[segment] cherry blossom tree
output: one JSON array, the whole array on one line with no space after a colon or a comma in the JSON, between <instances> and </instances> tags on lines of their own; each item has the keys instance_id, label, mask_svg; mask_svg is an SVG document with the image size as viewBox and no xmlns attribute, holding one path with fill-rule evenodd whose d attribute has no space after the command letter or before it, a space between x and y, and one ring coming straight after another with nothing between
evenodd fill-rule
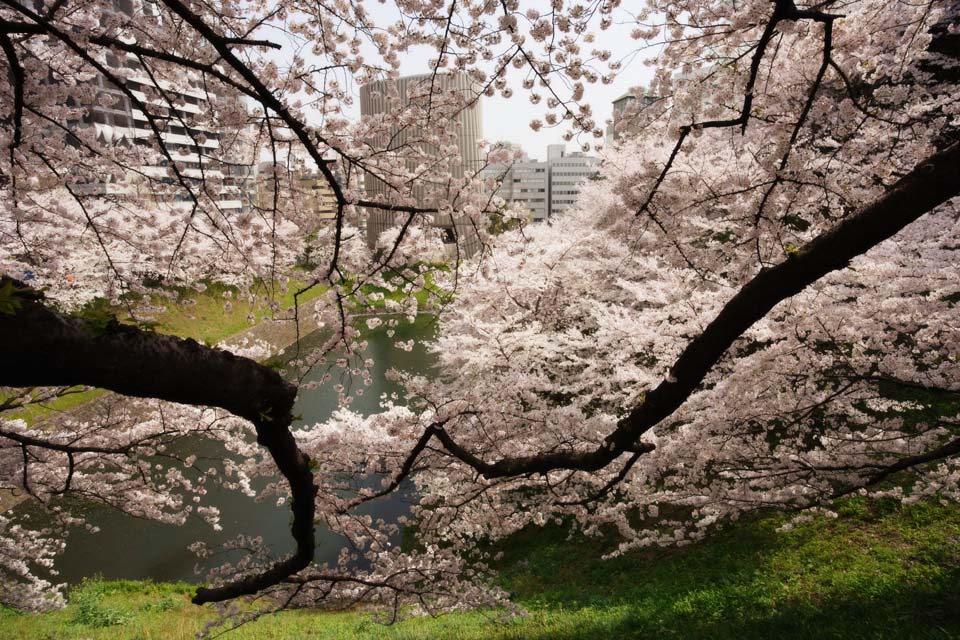
<instances>
[{"instance_id":1,"label":"cherry blossom tree","mask_svg":"<svg viewBox=\"0 0 960 640\"><path fill-rule=\"evenodd\" d=\"M957 500L960 407L958 225L958 6L952 2L650 0L640 9L612 0L585 3L398 0L385 9L347 2L40 2L1 1L0 37L5 69L0 134L3 209L0 213L0 385L10 388L0 408L0 468L4 481L43 505L56 524L40 532L1 514L5 599L28 609L60 603L49 575L64 527L83 522L63 498L72 495L113 505L140 516L179 523L193 508L216 528L217 512L202 502L209 482L249 492L251 478L283 476L264 491L290 502L294 551L277 562L255 539L236 540L246 559L217 569L195 603L266 596L279 605L370 600L397 612L409 602L431 611L506 601L489 582L482 542L558 518L599 536L617 530L622 548L690 542L751 509L821 510L850 492ZM532 128L556 127L588 149L604 133L589 104L590 85L625 77L622 60L647 57L655 79L623 117L621 142L603 152L602 173L583 190L578 213L535 226L491 193L496 184L457 158L455 116L487 94L532 102ZM180 304L178 291L208 282L231 283L245 298L273 300L295 276L325 290L310 317L296 316L300 333L324 327L330 338L291 360L285 376L243 355L152 332L144 324L160 306ZM357 315L385 304L405 317L435 313L440 374L431 378L397 373L409 400L365 417L349 410L353 387L338 387L342 408L327 422L291 431L293 403L307 373L332 361L361 381L370 375ZM418 46L433 50L432 75L467 73L476 91L456 94L431 81L416 101L392 96L392 118L350 118L355 86L400 74L404 55ZM417 551L390 546L392 526L356 514L359 505L394 492L406 481L416 486ZM39 427L3 414L74 391L77 385L111 390L107 400ZM300 159L312 164L332 191L336 215L326 224L296 205ZM317 521L348 538L365 555L370 569L352 570L347 552L335 566L313 565ZM436 220L451 219L480 238L479 254L457 253L449 266L423 260L441 246ZM187 437L206 437L230 452L222 473L195 470L195 457L171 453ZM371 252L357 230L374 211L393 213L397 224ZM635 25L636 50L609 52L597 44L614 21ZM261 197L239 209L223 204L250 189L251 167L265 157L272 168L258 183ZM77 310L94 299L108 302L125 321L95 322ZM343 479L372 469L384 475L381 489L358 489ZM373 196L360 186L360 175L387 187ZM418 133L392 145L396 123ZM491 149L489 163L510 162L505 149Z\"/></svg>"}]
</instances>

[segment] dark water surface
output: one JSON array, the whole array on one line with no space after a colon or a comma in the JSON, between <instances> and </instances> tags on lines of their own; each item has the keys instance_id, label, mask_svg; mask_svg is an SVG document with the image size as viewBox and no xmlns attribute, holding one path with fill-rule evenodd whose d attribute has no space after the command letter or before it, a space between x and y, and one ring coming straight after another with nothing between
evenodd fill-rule
<instances>
[{"instance_id":1,"label":"dark water surface","mask_svg":"<svg viewBox=\"0 0 960 640\"><path fill-rule=\"evenodd\" d=\"M204 575L194 573L198 558L186 548L199 539L212 547L239 534L258 535L280 556L294 548L289 532L290 514L287 506L277 506L274 498L259 502L238 492L223 490L211 484L203 502L220 508L222 532L216 532L198 517L192 517L181 527L134 518L107 507L91 507L86 513L88 522L100 528L97 534L75 529L68 537L66 550L56 563L60 574L54 582L78 583L83 578L99 574L108 579L152 579L158 581L201 581ZM384 328L369 332L369 345L364 357L374 358L373 380L362 396L355 397L351 408L364 415L377 411L382 394L400 391L396 385L385 380L384 372L391 367L417 373L429 373L434 360L419 342L410 353L393 347L394 340L427 340L434 334L429 317L420 317L416 324L398 327L394 338L388 338ZM325 420L336 407L336 395L330 382L317 390L301 392L293 412L303 418L298 424L310 424ZM403 491L362 506L358 511L395 523L398 516L408 511L409 495ZM318 525L316 561L335 561L344 540ZM222 449L214 443L199 440L182 444L184 449L201 456L222 457ZM231 557L221 555L209 560L210 565L218 565ZM305 338L305 344L322 340L322 335ZM311 375L318 380L324 371L316 370Z\"/></svg>"}]
</instances>

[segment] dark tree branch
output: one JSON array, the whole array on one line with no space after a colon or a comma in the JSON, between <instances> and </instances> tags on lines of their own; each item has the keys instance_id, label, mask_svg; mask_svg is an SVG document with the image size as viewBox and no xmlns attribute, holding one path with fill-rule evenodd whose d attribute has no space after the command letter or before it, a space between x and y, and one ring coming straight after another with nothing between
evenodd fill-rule
<instances>
[{"instance_id":1,"label":"dark tree branch","mask_svg":"<svg viewBox=\"0 0 960 640\"><path fill-rule=\"evenodd\" d=\"M960 194L960 143L956 143L926 159L894 185L885 195L813 240L801 250L773 268L762 270L733 297L701 334L686 347L671 369L670 377L645 395L644 402L630 412L596 450L565 451L486 462L461 445L443 428L432 426L434 435L451 454L489 479L566 469L595 471L604 467L626 451L635 451L640 437L679 408L697 388L710 370L738 338L779 303L791 297L830 272L845 268L851 260L891 237L912 222Z\"/></svg>"},{"instance_id":2,"label":"dark tree branch","mask_svg":"<svg viewBox=\"0 0 960 640\"><path fill-rule=\"evenodd\" d=\"M668 159L636 215L648 212L652 201L673 165L686 139L692 131L697 130L719 128L740 127L743 134L746 130L751 116L755 88L761 63L768 47L775 34L777 25L783 21L811 20L822 23L825 29L824 48L824 65L821 69L810 95L810 104L816 94L826 68L826 63L830 58L832 46L832 25L834 20L843 16L811 9L803 10L798 9L793 0L774 0L774 9L758 41L752 58L740 113L736 118L698 122L680 127L680 134ZM806 105L798 122L791 146L805 119L810 105Z\"/></svg>"},{"instance_id":3,"label":"dark tree branch","mask_svg":"<svg viewBox=\"0 0 960 640\"><path fill-rule=\"evenodd\" d=\"M316 492L309 457L300 451L290 430L296 387L282 379L275 371L248 359L202 345L193 340L152 333L114 322L99 332L81 320L58 313L37 300L23 296L18 310L11 314L0 314L0 349L5 363L0 368L0 386L18 387L87 385L108 389L127 396L154 398L185 404L220 407L255 424L258 443L266 448L291 488L293 520L291 532L296 543L296 553L260 574L220 587L198 589L193 602L201 604L254 593L278 583L311 563L314 551L314 499Z\"/></svg>"},{"instance_id":4,"label":"dark tree branch","mask_svg":"<svg viewBox=\"0 0 960 640\"><path fill-rule=\"evenodd\" d=\"M251 39L232 37L230 38L225 38L224 42L230 45L264 47L278 50L282 50L282 45L268 40L258 39Z\"/></svg>"},{"instance_id":5,"label":"dark tree branch","mask_svg":"<svg viewBox=\"0 0 960 640\"><path fill-rule=\"evenodd\" d=\"M110 447L79 445L60 443L50 440L27 436L8 430L0 429L0 438L7 439L17 443L22 446L29 446L68 454L71 458L70 470L68 476L72 474L72 453L95 453L124 455L141 445L142 441L116 447Z\"/></svg>"},{"instance_id":6,"label":"dark tree branch","mask_svg":"<svg viewBox=\"0 0 960 640\"><path fill-rule=\"evenodd\" d=\"M822 21L824 31L823 40L822 61L814 81L809 89L807 99L793 128L788 144L779 164L778 173L762 197L755 216L755 224L759 226L767 203L775 190L783 181L781 174L786 168L791 154L823 82L826 72L833 62L832 58L833 36L833 18ZM757 235L756 246L757 255L760 263L764 263L760 245L760 235L758 231Z\"/></svg>"},{"instance_id":7,"label":"dark tree branch","mask_svg":"<svg viewBox=\"0 0 960 640\"><path fill-rule=\"evenodd\" d=\"M619 483L625 479L631 469L644 453L654 450L655 446L648 443L647 448L636 451L631 455L616 476L606 483L602 488L591 495L583 499L574 501L560 501L555 504L561 506L586 506L601 499L610 493Z\"/></svg>"},{"instance_id":8,"label":"dark tree branch","mask_svg":"<svg viewBox=\"0 0 960 640\"><path fill-rule=\"evenodd\" d=\"M960 455L960 438L956 438L937 448L924 453L904 458L888 466L881 468L870 475L866 482L861 485L846 488L832 495L830 499L835 499L855 492L864 487L876 485L898 472L907 470L920 465Z\"/></svg>"},{"instance_id":9,"label":"dark tree branch","mask_svg":"<svg viewBox=\"0 0 960 640\"><path fill-rule=\"evenodd\" d=\"M0 33L11 34L11 33L24 34L39 34L43 33L43 28L36 24L26 23L0 19Z\"/></svg>"},{"instance_id":10,"label":"dark tree branch","mask_svg":"<svg viewBox=\"0 0 960 640\"><path fill-rule=\"evenodd\" d=\"M25 74L11 40L5 32L0 31L0 45L7 59L14 92L14 105L12 118L14 133L10 144L11 164L13 159L13 151L20 146L22 138L22 121L24 105L24 94Z\"/></svg>"}]
</instances>

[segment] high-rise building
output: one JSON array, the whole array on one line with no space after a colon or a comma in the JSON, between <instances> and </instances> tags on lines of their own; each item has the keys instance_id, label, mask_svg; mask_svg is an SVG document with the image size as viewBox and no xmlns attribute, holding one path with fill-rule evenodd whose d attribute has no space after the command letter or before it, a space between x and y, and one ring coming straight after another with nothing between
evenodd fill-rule
<instances>
[{"instance_id":1,"label":"high-rise building","mask_svg":"<svg viewBox=\"0 0 960 640\"><path fill-rule=\"evenodd\" d=\"M492 165L485 170L485 177L498 181L500 186L495 189L495 194L508 202L514 203L515 207L528 212L531 220L535 221L546 220L549 216L549 163L523 159L508 165Z\"/></svg>"},{"instance_id":2,"label":"high-rise building","mask_svg":"<svg viewBox=\"0 0 960 640\"><path fill-rule=\"evenodd\" d=\"M420 157L406 161L409 169L423 168L417 179L408 185L418 206L429 208L437 203L431 192L444 193L446 184L430 182L430 164L457 179L482 171L483 163L479 147L482 134L480 87L465 72L407 76L394 80L388 79L371 82L360 88L361 113L365 116L389 116L395 105L404 105L436 99L445 95L455 98L454 104L470 106L453 108L453 115L443 115L444 111L438 111L446 124L452 124L456 134L456 143L460 160L452 162L436 153L435 148L426 142L430 133L413 127L402 126L398 120L391 122L383 134L370 142L374 149L399 150L413 147L419 151ZM453 220L448 216L435 216L434 225L444 230L444 240L448 247L448 255L455 255L458 244L462 255L471 255L479 249L479 239L470 221ZM369 246L374 248L382 232L398 225L401 220L395 212L369 207L367 218L367 238ZM369 199L389 202L394 190L391 186L368 171L365 176L365 189Z\"/></svg>"},{"instance_id":3,"label":"high-rise building","mask_svg":"<svg viewBox=\"0 0 960 640\"><path fill-rule=\"evenodd\" d=\"M119 71L115 76L125 78L123 89L101 75L96 78L97 98L87 109L86 117L75 126L92 126L98 138L105 143L138 147L140 141L147 142L135 174L124 176L121 181L88 183L77 188L86 194L125 197L137 196L157 205L188 207L192 198L181 189L180 178L190 187L203 188L224 215L231 215L249 206L249 194L245 187L251 174L253 157L243 142L242 131L231 131L229 149L223 149L223 131L210 115L217 112L216 103L222 100L239 100L239 96L218 96L205 86L200 76L187 73L177 84L149 76L133 54L107 54L107 67ZM157 138L150 119L161 133L155 143L163 145L170 157L151 151L151 140ZM134 10L130 2L123 0L115 4L119 11L129 14ZM171 159L176 163L181 178L170 173ZM144 113L141 106L149 110L150 115Z\"/></svg>"}]
</instances>

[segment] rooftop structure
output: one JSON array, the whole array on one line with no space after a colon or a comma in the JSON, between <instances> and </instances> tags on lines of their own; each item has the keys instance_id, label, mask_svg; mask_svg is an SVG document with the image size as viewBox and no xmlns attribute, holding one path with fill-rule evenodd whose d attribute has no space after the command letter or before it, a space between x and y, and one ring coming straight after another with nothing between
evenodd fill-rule
<instances>
[{"instance_id":1,"label":"rooftop structure","mask_svg":"<svg viewBox=\"0 0 960 640\"><path fill-rule=\"evenodd\" d=\"M611 123L607 129L607 142L616 142L637 132L637 127L633 117L639 112L658 101L660 97L641 93L638 89L623 94L612 102L613 110ZM639 104L637 95L642 95Z\"/></svg>"}]
</instances>

